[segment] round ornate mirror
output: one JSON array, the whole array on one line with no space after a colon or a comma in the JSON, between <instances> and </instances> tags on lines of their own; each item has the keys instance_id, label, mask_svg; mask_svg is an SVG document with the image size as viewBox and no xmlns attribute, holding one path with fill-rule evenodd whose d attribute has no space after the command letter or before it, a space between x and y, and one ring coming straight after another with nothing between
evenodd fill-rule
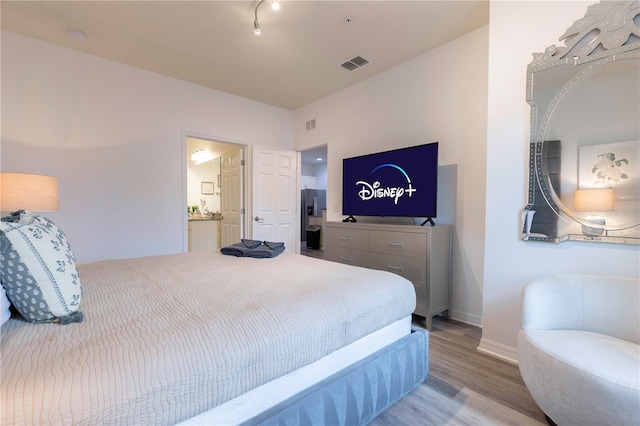
<instances>
[{"instance_id":1,"label":"round ornate mirror","mask_svg":"<svg viewBox=\"0 0 640 426\"><path fill-rule=\"evenodd\" d=\"M531 106L530 168L528 203L522 214L522 232L524 240L558 242L570 240L640 244L640 1L628 2L602 2L589 7L585 18L575 22L560 39L567 44L562 47L551 46L544 53L534 54L534 61L528 66L527 85L527 100Z\"/></svg>"}]
</instances>

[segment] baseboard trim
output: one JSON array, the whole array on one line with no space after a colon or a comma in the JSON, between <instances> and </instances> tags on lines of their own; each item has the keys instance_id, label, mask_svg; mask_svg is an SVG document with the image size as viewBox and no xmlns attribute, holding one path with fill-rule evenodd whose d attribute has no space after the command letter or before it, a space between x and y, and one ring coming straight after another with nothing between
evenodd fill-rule
<instances>
[{"instance_id":1,"label":"baseboard trim","mask_svg":"<svg viewBox=\"0 0 640 426\"><path fill-rule=\"evenodd\" d=\"M450 312L450 318L457 321L476 326L482 328L482 320L481 316L453 309Z\"/></svg>"},{"instance_id":2,"label":"baseboard trim","mask_svg":"<svg viewBox=\"0 0 640 426\"><path fill-rule=\"evenodd\" d=\"M518 365L517 356L517 349L485 338L481 338L480 343L477 349L478 351L494 357L498 358L515 365Z\"/></svg>"}]
</instances>

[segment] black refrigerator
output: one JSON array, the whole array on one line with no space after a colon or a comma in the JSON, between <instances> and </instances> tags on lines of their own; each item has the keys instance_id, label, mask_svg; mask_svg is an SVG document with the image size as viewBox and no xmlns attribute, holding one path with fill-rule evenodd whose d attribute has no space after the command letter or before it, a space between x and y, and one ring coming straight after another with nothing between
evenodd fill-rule
<instances>
[{"instance_id":1,"label":"black refrigerator","mask_svg":"<svg viewBox=\"0 0 640 426\"><path fill-rule=\"evenodd\" d=\"M309 224L309 217L312 216L322 217L322 209L326 209L326 190L312 189L305 189L301 191L301 231L302 241L306 241L306 231Z\"/></svg>"}]
</instances>

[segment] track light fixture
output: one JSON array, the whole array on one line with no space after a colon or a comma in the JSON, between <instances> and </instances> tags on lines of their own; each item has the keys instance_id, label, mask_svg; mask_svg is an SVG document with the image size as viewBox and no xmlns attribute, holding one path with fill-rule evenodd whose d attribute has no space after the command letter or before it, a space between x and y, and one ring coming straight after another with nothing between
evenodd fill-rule
<instances>
[{"instance_id":1,"label":"track light fixture","mask_svg":"<svg viewBox=\"0 0 640 426\"><path fill-rule=\"evenodd\" d=\"M260 35L262 31L261 30L258 19L258 10L259 6L266 0L260 0L256 6L255 8L254 15L254 32L256 35ZM276 0L271 0L271 4L272 10L278 10L280 7L280 3Z\"/></svg>"}]
</instances>

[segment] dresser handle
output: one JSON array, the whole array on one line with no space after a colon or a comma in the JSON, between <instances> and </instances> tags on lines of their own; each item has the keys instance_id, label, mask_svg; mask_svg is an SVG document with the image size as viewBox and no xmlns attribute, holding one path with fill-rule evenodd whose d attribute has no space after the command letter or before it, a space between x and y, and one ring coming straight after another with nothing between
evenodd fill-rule
<instances>
[{"instance_id":1,"label":"dresser handle","mask_svg":"<svg viewBox=\"0 0 640 426\"><path fill-rule=\"evenodd\" d=\"M401 266L389 265L386 267L391 270L398 271L403 271L403 268Z\"/></svg>"},{"instance_id":2,"label":"dresser handle","mask_svg":"<svg viewBox=\"0 0 640 426\"><path fill-rule=\"evenodd\" d=\"M402 247L405 245L401 242L397 242L389 241L388 244L389 246L396 247Z\"/></svg>"},{"instance_id":3,"label":"dresser handle","mask_svg":"<svg viewBox=\"0 0 640 426\"><path fill-rule=\"evenodd\" d=\"M341 236L340 239L342 240L351 241L354 239L351 237L345 236Z\"/></svg>"},{"instance_id":4,"label":"dresser handle","mask_svg":"<svg viewBox=\"0 0 640 426\"><path fill-rule=\"evenodd\" d=\"M352 262L352 258L347 256L340 256L340 259L344 261L351 262Z\"/></svg>"}]
</instances>

